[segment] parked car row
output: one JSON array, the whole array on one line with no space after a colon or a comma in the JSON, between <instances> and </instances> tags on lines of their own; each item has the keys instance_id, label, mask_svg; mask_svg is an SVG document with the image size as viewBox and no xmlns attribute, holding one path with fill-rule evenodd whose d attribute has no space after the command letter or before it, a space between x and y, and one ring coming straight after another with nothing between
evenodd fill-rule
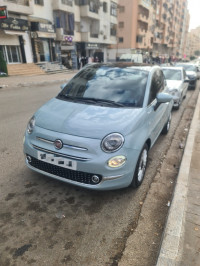
<instances>
[{"instance_id":1,"label":"parked car row","mask_svg":"<svg viewBox=\"0 0 200 266\"><path fill-rule=\"evenodd\" d=\"M28 123L24 138L24 152L26 160L26 164L30 169L58 180L86 188L97 190L107 190L118 189L130 186L135 188L141 185L144 178L147 165L149 151L161 133L167 134L169 130L171 121L171 113L174 105L177 109L186 95L188 84L187 74L183 67L171 68L172 67L146 66L141 64L119 63L112 64L95 64L89 65L78 72L67 84L63 85L59 94L41 107L33 116Z\"/></svg>"}]
</instances>

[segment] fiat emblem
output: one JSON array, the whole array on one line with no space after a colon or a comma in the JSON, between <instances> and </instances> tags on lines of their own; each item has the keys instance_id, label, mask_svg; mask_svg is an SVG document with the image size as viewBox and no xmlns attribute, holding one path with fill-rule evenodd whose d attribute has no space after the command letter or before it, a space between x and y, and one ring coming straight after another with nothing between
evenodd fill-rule
<instances>
[{"instance_id":1,"label":"fiat emblem","mask_svg":"<svg viewBox=\"0 0 200 266\"><path fill-rule=\"evenodd\" d=\"M57 149L61 149L63 146L63 142L60 140L58 139L54 141L54 147Z\"/></svg>"}]
</instances>

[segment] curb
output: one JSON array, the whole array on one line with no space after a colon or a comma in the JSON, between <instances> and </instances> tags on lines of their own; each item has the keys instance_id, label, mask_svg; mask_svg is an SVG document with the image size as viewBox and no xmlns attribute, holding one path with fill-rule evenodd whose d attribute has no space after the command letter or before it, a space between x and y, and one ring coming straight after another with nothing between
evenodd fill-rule
<instances>
[{"instance_id":1,"label":"curb","mask_svg":"<svg viewBox=\"0 0 200 266\"><path fill-rule=\"evenodd\" d=\"M177 179L177 183L174 192L172 203L169 212L165 229L157 262L156 266L175 266L179 262L179 258L181 251L180 241L183 236L184 232L184 225L185 217L184 217L187 201L188 183L190 168L190 166L195 138L196 130L198 126L197 119L198 121L200 102L200 93L199 93L197 102L195 110L189 132L181 164L179 172Z\"/></svg>"}]
</instances>

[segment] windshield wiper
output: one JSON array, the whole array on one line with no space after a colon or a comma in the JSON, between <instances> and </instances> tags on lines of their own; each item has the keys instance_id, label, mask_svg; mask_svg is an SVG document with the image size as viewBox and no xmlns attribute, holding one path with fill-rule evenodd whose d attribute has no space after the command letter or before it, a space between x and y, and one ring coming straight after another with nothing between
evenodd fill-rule
<instances>
[{"instance_id":1,"label":"windshield wiper","mask_svg":"<svg viewBox=\"0 0 200 266\"><path fill-rule=\"evenodd\" d=\"M81 98L84 100L88 102L102 103L109 104L115 106L122 107L126 106L124 104L115 102L115 101L103 99L91 98L83 97L85 98Z\"/></svg>"},{"instance_id":2,"label":"windshield wiper","mask_svg":"<svg viewBox=\"0 0 200 266\"><path fill-rule=\"evenodd\" d=\"M92 103L97 103L108 104L114 106L121 107L125 107L125 105L124 104L115 102L115 101L103 99L92 98L86 97L79 97L71 96L60 93L58 96L59 97L72 100L74 101L78 101Z\"/></svg>"}]
</instances>

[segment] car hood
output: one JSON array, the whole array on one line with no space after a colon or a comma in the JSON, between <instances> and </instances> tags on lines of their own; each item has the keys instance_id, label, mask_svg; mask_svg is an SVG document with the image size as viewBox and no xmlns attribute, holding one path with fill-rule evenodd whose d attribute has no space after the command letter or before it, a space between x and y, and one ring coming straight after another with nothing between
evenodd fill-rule
<instances>
[{"instance_id":1,"label":"car hood","mask_svg":"<svg viewBox=\"0 0 200 266\"><path fill-rule=\"evenodd\" d=\"M62 133L84 137L94 138L98 139L102 139L106 135L113 132L118 132L124 135L126 135L130 133L134 126L137 127L137 122L141 121L140 118L142 114L142 108L121 108L105 107L94 105L90 105L61 100L54 98L41 107L35 114L36 122L36 126L38 126L50 130Z\"/></svg>"},{"instance_id":2,"label":"car hood","mask_svg":"<svg viewBox=\"0 0 200 266\"><path fill-rule=\"evenodd\" d=\"M167 85L169 90L176 89L177 89L181 86L182 82L181 80L165 80L167 81Z\"/></svg>"},{"instance_id":3,"label":"car hood","mask_svg":"<svg viewBox=\"0 0 200 266\"><path fill-rule=\"evenodd\" d=\"M196 76L196 72L194 71L186 71L186 74L190 76L191 75Z\"/></svg>"}]
</instances>

